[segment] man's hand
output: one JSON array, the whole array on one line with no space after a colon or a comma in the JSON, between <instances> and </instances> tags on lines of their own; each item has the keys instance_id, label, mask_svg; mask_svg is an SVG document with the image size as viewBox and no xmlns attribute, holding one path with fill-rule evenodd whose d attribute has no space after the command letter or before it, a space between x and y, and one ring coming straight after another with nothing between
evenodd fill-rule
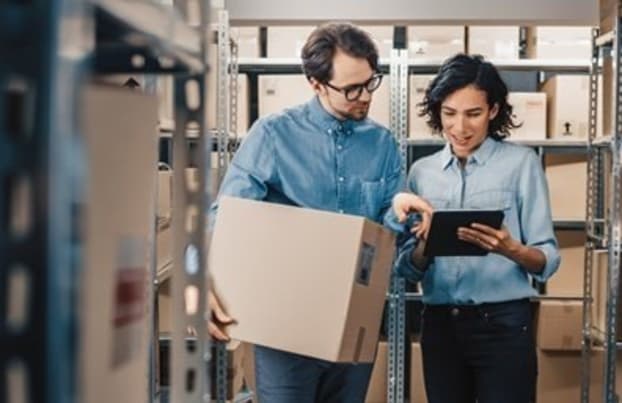
<instances>
[{"instance_id":1,"label":"man's hand","mask_svg":"<svg viewBox=\"0 0 622 403\"><path fill-rule=\"evenodd\" d=\"M222 307L218 298L214 292L210 290L208 293L208 307L211 313L211 317L208 323L208 332L215 340L224 341L229 341L230 339L225 330L225 327L235 322L233 318L226 314Z\"/></svg>"},{"instance_id":2,"label":"man's hand","mask_svg":"<svg viewBox=\"0 0 622 403\"><path fill-rule=\"evenodd\" d=\"M402 223L406 220L409 214L415 212L419 213L421 217L421 221L416 224L411 230L418 238L426 239L429 230L433 208L426 200L412 193L398 193L393 199L392 207L399 222Z\"/></svg>"}]
</instances>

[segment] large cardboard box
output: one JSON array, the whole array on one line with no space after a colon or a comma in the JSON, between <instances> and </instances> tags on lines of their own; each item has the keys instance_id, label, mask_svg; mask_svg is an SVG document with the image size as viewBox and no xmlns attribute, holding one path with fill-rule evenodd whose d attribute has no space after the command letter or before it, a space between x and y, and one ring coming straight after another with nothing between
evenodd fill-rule
<instances>
[{"instance_id":1,"label":"large cardboard box","mask_svg":"<svg viewBox=\"0 0 622 403\"><path fill-rule=\"evenodd\" d=\"M80 342L78 349L78 401L88 403L107 401L135 402L148 400L149 380L149 356L152 316L151 270L154 263L153 246L155 240L157 143L157 98L126 89L88 86L83 94L82 104L85 111L81 122L85 138L88 161L84 231L85 240L84 261L85 267L78 290L79 324L77 338Z\"/></svg>"},{"instance_id":2,"label":"large cardboard box","mask_svg":"<svg viewBox=\"0 0 622 403\"><path fill-rule=\"evenodd\" d=\"M502 26L469 26L468 31L468 53L474 55L479 54L490 60L515 60L519 58L520 42L520 29L516 26L500 27Z\"/></svg>"},{"instance_id":3,"label":"large cardboard box","mask_svg":"<svg viewBox=\"0 0 622 403\"><path fill-rule=\"evenodd\" d=\"M283 109L293 107L308 101L314 96L312 88L304 75L269 75L259 76L258 85L259 102L258 111L260 117L266 116L270 114L281 112Z\"/></svg>"},{"instance_id":4,"label":"large cardboard box","mask_svg":"<svg viewBox=\"0 0 622 403\"><path fill-rule=\"evenodd\" d=\"M314 26L269 26L267 29L267 58L300 58L302 49L309 36L316 27Z\"/></svg>"},{"instance_id":5,"label":"large cardboard box","mask_svg":"<svg viewBox=\"0 0 622 403\"><path fill-rule=\"evenodd\" d=\"M425 59L439 61L444 60L456 54L465 52L464 26L410 26L407 31L409 57L415 59Z\"/></svg>"},{"instance_id":6,"label":"large cardboard box","mask_svg":"<svg viewBox=\"0 0 622 403\"><path fill-rule=\"evenodd\" d=\"M592 40L591 27L531 27L527 29L527 47L526 51L528 58L537 59L582 59L587 61L591 59L591 52Z\"/></svg>"},{"instance_id":7,"label":"large cardboard box","mask_svg":"<svg viewBox=\"0 0 622 403\"><path fill-rule=\"evenodd\" d=\"M413 341L411 344L411 355L410 378L410 396L409 403L427 403L427 399L425 389L422 358L421 345L418 341Z\"/></svg>"},{"instance_id":8,"label":"large cardboard box","mask_svg":"<svg viewBox=\"0 0 622 403\"><path fill-rule=\"evenodd\" d=\"M267 203L222 196L211 245L209 264L214 288L226 309L238 322L230 328L231 338L335 362L373 362L394 250L394 235L382 227L361 217Z\"/></svg>"},{"instance_id":9,"label":"large cardboard box","mask_svg":"<svg viewBox=\"0 0 622 403\"><path fill-rule=\"evenodd\" d=\"M537 332L537 345L543 350L566 351L581 350L583 307L582 302L570 301L542 301L539 310Z\"/></svg>"},{"instance_id":10,"label":"large cardboard box","mask_svg":"<svg viewBox=\"0 0 622 403\"><path fill-rule=\"evenodd\" d=\"M366 396L365 403L385 403L387 400L387 394L388 390L387 385L388 357L388 346L386 341L380 341L378 344L378 348L375 361Z\"/></svg>"},{"instance_id":11,"label":"large cardboard box","mask_svg":"<svg viewBox=\"0 0 622 403\"><path fill-rule=\"evenodd\" d=\"M410 75L409 102L409 138L431 138L433 135L432 129L427 125L427 117L423 117L419 116L420 108L418 104L424 101L426 90L434 78L434 75Z\"/></svg>"},{"instance_id":12,"label":"large cardboard box","mask_svg":"<svg viewBox=\"0 0 622 403\"><path fill-rule=\"evenodd\" d=\"M555 234L559 244L561 259L561 263L558 271L546 282L546 291L549 296L568 296L579 297L583 295L585 247L586 237L584 231L557 231Z\"/></svg>"},{"instance_id":13,"label":"large cardboard box","mask_svg":"<svg viewBox=\"0 0 622 403\"><path fill-rule=\"evenodd\" d=\"M573 140L579 139L583 140L587 139L589 132L589 76L585 75L557 75L548 79L542 86L542 91L546 93L547 103L548 128L547 133L549 138L569 138ZM597 123L598 131L602 131L602 114L599 110Z\"/></svg>"},{"instance_id":14,"label":"large cardboard box","mask_svg":"<svg viewBox=\"0 0 622 403\"><path fill-rule=\"evenodd\" d=\"M522 123L522 126L511 131L511 140L541 140L546 138L546 96L544 93L530 92L509 92L508 101L513 107L513 115L517 123Z\"/></svg>"},{"instance_id":15,"label":"large cardboard box","mask_svg":"<svg viewBox=\"0 0 622 403\"><path fill-rule=\"evenodd\" d=\"M585 219L586 207L586 196L587 164L584 156L576 155L547 154L545 157L545 172L548 184L549 190L552 213L554 219L560 219L581 220Z\"/></svg>"}]
</instances>

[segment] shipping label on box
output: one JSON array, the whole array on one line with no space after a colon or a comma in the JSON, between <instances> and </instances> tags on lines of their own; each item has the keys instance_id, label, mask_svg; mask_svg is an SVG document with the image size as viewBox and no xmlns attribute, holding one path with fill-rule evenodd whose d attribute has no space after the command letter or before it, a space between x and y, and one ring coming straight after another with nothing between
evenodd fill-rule
<instances>
[{"instance_id":1,"label":"shipping label on box","mask_svg":"<svg viewBox=\"0 0 622 403\"><path fill-rule=\"evenodd\" d=\"M127 236L120 240L118 263L116 274L114 305L113 311L112 362L112 367L115 368L133 359L141 350L143 333L142 320L146 318L147 308L147 299L148 273L145 264L146 248L145 239Z\"/></svg>"}]
</instances>

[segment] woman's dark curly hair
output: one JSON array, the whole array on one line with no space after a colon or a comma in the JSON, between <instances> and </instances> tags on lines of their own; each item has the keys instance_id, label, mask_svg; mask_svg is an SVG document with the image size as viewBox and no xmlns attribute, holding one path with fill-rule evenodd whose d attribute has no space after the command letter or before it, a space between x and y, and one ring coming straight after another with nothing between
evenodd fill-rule
<instances>
[{"instance_id":1,"label":"woman's dark curly hair","mask_svg":"<svg viewBox=\"0 0 622 403\"><path fill-rule=\"evenodd\" d=\"M512 115L513 108L507 101L508 90L498 71L491 63L484 60L482 56L474 55L457 54L444 62L440 68L438 74L426 89L424 100L416 106L421 108L419 116L428 116L427 123L436 133L441 133L442 129L440 112L442 102L452 93L469 85L473 85L487 94L487 101L490 108L497 104L499 108L497 115L489 124L489 136L496 140L501 140L510 135L510 130L522 126L513 120Z\"/></svg>"}]
</instances>

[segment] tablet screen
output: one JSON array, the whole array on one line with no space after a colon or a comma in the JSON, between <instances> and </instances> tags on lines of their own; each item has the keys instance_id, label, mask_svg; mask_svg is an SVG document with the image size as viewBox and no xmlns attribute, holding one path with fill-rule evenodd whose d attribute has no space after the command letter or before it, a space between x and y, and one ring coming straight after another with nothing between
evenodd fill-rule
<instances>
[{"instance_id":1,"label":"tablet screen","mask_svg":"<svg viewBox=\"0 0 622 403\"><path fill-rule=\"evenodd\" d=\"M483 249L476 245L458 239L457 233L458 227L470 227L471 224L476 223L487 225L496 229L500 229L503 221L504 215L503 211L499 210L438 210L433 213L432 218L431 225L424 251L424 255L428 257L439 256L483 256L489 253L487 250Z\"/></svg>"}]
</instances>

